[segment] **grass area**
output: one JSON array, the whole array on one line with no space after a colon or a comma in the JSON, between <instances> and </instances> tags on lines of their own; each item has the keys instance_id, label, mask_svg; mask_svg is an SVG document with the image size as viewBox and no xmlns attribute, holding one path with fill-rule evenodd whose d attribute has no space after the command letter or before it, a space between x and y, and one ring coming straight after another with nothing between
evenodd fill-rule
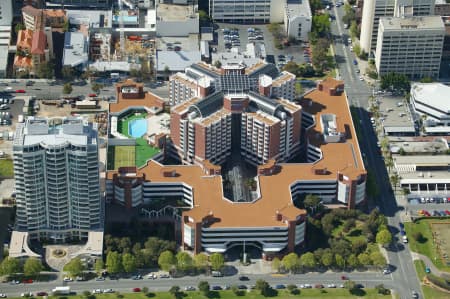
<instances>
[{"instance_id":1,"label":"grass area","mask_svg":"<svg viewBox=\"0 0 450 299\"><path fill-rule=\"evenodd\" d=\"M1 159L0 162L0 177L5 178L11 178L14 176L13 165L13 161L9 159Z\"/></svg>"},{"instance_id":2,"label":"grass area","mask_svg":"<svg viewBox=\"0 0 450 299\"><path fill-rule=\"evenodd\" d=\"M136 159L135 150L135 146L115 146L114 155L114 166L116 170L120 167L127 166L133 166L135 163Z\"/></svg>"},{"instance_id":3,"label":"grass area","mask_svg":"<svg viewBox=\"0 0 450 299\"><path fill-rule=\"evenodd\" d=\"M376 299L387 298L391 299L392 295L380 295L373 289L364 289L365 295L351 295L347 289L302 289L298 295L292 295L286 290L278 291L278 296L272 298L282 299L293 298L300 298L304 299L313 298L331 298L336 299L359 298ZM222 299L240 298L245 299L265 299L268 298L263 296L257 291L245 292L243 296L237 296L231 291L213 291L209 298ZM153 296L147 296L143 293L123 293L123 299L145 299L150 298L173 299L173 296L167 292L159 292L157 293L151 293ZM184 292L184 296L181 298L188 299L208 298L199 292L195 291L196 292ZM95 295L96 299L117 299L117 294L100 294ZM85 298L84 296L79 295L75 296L69 296L66 298L80 299ZM51 296L48 298L59 298L59 296Z\"/></svg>"},{"instance_id":4,"label":"grass area","mask_svg":"<svg viewBox=\"0 0 450 299\"><path fill-rule=\"evenodd\" d=\"M160 152L160 149L155 147L150 146L145 139L141 138L137 138L136 141L136 148L135 153L136 151L136 156L135 160L136 166L140 167L146 164L147 160L148 160Z\"/></svg>"},{"instance_id":5,"label":"grass area","mask_svg":"<svg viewBox=\"0 0 450 299\"><path fill-rule=\"evenodd\" d=\"M441 270L450 272L450 266L445 265L443 259L438 255L437 251L436 246L433 241L432 232L430 225L431 222L437 223L441 222L444 223L449 221L445 221L436 219L422 219L415 222L409 222L405 223L405 230L408 236L409 244L410 249L415 252L428 256L434 262L435 266ZM416 241L412 236L417 232L422 233L423 238L421 242ZM450 242L450 240L442 240L445 242Z\"/></svg>"},{"instance_id":6,"label":"grass area","mask_svg":"<svg viewBox=\"0 0 450 299\"><path fill-rule=\"evenodd\" d=\"M424 297L424 299L448 299L450 296L448 293L442 292L434 288L428 286L422 285L422 290ZM414 263L419 280L421 282L426 274L425 271L425 266L424 262L420 260L415 260Z\"/></svg>"}]
</instances>

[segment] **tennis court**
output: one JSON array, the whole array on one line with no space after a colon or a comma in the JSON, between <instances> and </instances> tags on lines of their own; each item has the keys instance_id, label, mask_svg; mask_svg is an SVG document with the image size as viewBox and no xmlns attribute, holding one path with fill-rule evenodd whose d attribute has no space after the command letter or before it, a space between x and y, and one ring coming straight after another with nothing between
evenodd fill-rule
<instances>
[{"instance_id":1,"label":"tennis court","mask_svg":"<svg viewBox=\"0 0 450 299\"><path fill-rule=\"evenodd\" d=\"M135 146L110 146L108 149L108 169L112 170L114 169L118 169L119 167L128 166L134 166L136 161L135 154Z\"/></svg>"}]
</instances>

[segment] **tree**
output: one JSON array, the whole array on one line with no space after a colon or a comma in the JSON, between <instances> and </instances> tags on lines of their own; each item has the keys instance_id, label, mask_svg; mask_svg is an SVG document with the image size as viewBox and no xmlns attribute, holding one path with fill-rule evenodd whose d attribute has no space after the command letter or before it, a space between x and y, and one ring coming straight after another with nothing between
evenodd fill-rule
<instances>
[{"instance_id":1,"label":"tree","mask_svg":"<svg viewBox=\"0 0 450 299\"><path fill-rule=\"evenodd\" d=\"M268 282L262 279L258 279L256 282L255 287L258 291L259 289L261 293L261 295L266 296L267 296L269 292L271 287L270 286Z\"/></svg>"},{"instance_id":2,"label":"tree","mask_svg":"<svg viewBox=\"0 0 450 299\"><path fill-rule=\"evenodd\" d=\"M129 237L122 237L119 242L118 246L121 253L125 253L130 252L131 245L131 241Z\"/></svg>"},{"instance_id":3,"label":"tree","mask_svg":"<svg viewBox=\"0 0 450 299\"><path fill-rule=\"evenodd\" d=\"M64 32L70 31L69 30L69 24L70 26L69 21L67 18L64 22L64 23L62 28Z\"/></svg>"},{"instance_id":4,"label":"tree","mask_svg":"<svg viewBox=\"0 0 450 299\"><path fill-rule=\"evenodd\" d=\"M291 73L297 75L299 70L299 65L294 61L290 61L285 64L287 65L284 65L283 70Z\"/></svg>"},{"instance_id":5,"label":"tree","mask_svg":"<svg viewBox=\"0 0 450 299\"><path fill-rule=\"evenodd\" d=\"M280 271L281 263L280 259L278 257L274 257L276 258L273 258L272 263L272 270L276 271L278 273Z\"/></svg>"},{"instance_id":6,"label":"tree","mask_svg":"<svg viewBox=\"0 0 450 299\"><path fill-rule=\"evenodd\" d=\"M64 270L68 272L71 277L76 277L81 275L85 269L85 267L80 258L78 257L77 257L73 259L68 263L64 266Z\"/></svg>"},{"instance_id":7,"label":"tree","mask_svg":"<svg viewBox=\"0 0 450 299\"><path fill-rule=\"evenodd\" d=\"M23 272L23 268L21 263L20 263L19 259L15 258L7 257L5 258L4 258L0 266L2 276L3 275L12 275L14 274Z\"/></svg>"},{"instance_id":8,"label":"tree","mask_svg":"<svg viewBox=\"0 0 450 299\"><path fill-rule=\"evenodd\" d=\"M315 210L320 206L322 201L321 200L319 196L312 194L307 194L304 201L304 205L306 209L310 209L310 210L314 215Z\"/></svg>"},{"instance_id":9,"label":"tree","mask_svg":"<svg viewBox=\"0 0 450 299\"><path fill-rule=\"evenodd\" d=\"M358 258L359 263L364 266L370 265L371 261L369 255L365 253L360 253L362 254L359 254L357 258Z\"/></svg>"},{"instance_id":10,"label":"tree","mask_svg":"<svg viewBox=\"0 0 450 299\"><path fill-rule=\"evenodd\" d=\"M214 66L219 69L221 68L222 64L220 61L221 60L217 60L214 62Z\"/></svg>"},{"instance_id":11,"label":"tree","mask_svg":"<svg viewBox=\"0 0 450 299\"><path fill-rule=\"evenodd\" d=\"M203 10L200 10L198 11L199 15L199 21L205 23L210 21L210 18L207 12Z\"/></svg>"},{"instance_id":12,"label":"tree","mask_svg":"<svg viewBox=\"0 0 450 299\"><path fill-rule=\"evenodd\" d=\"M394 174L390 176L390 180L391 184L394 186L394 190L395 192L398 184L399 184L401 177L397 174L399 173L394 173Z\"/></svg>"},{"instance_id":13,"label":"tree","mask_svg":"<svg viewBox=\"0 0 450 299\"><path fill-rule=\"evenodd\" d=\"M130 273L135 271L136 269L136 262L135 258L132 254L128 253L126 253L122 255L122 263L123 269L126 273Z\"/></svg>"},{"instance_id":14,"label":"tree","mask_svg":"<svg viewBox=\"0 0 450 299\"><path fill-rule=\"evenodd\" d=\"M61 70L62 75L64 79L69 80L73 80L74 76L75 78L75 73L73 68L69 66L63 66L63 68Z\"/></svg>"},{"instance_id":15,"label":"tree","mask_svg":"<svg viewBox=\"0 0 450 299\"><path fill-rule=\"evenodd\" d=\"M199 291L201 291L206 297L209 294L210 290L210 286L208 282L206 281L201 281L198 283L198 287Z\"/></svg>"},{"instance_id":16,"label":"tree","mask_svg":"<svg viewBox=\"0 0 450 299\"><path fill-rule=\"evenodd\" d=\"M357 255L363 252L367 249L367 240L365 239L356 239L352 241L352 252Z\"/></svg>"},{"instance_id":17,"label":"tree","mask_svg":"<svg viewBox=\"0 0 450 299\"><path fill-rule=\"evenodd\" d=\"M330 235L335 226L335 222L336 220L334 215L330 213L329 213L322 217L321 222L323 230L323 231L326 235Z\"/></svg>"},{"instance_id":18,"label":"tree","mask_svg":"<svg viewBox=\"0 0 450 299\"><path fill-rule=\"evenodd\" d=\"M26 276L30 276L33 277L39 275L42 270L43 272L43 267L42 263L39 259L35 258L29 258L25 261L24 266L24 273Z\"/></svg>"},{"instance_id":19,"label":"tree","mask_svg":"<svg viewBox=\"0 0 450 299\"><path fill-rule=\"evenodd\" d=\"M181 270L182 271L188 271L192 269L193 265L193 261L191 256L186 252L180 252L176 255L177 265L177 269Z\"/></svg>"},{"instance_id":20,"label":"tree","mask_svg":"<svg viewBox=\"0 0 450 299\"><path fill-rule=\"evenodd\" d=\"M344 282L344 288L348 289L350 293L353 293L357 288L357 287L355 282L351 280L348 280Z\"/></svg>"},{"instance_id":21,"label":"tree","mask_svg":"<svg viewBox=\"0 0 450 299\"><path fill-rule=\"evenodd\" d=\"M17 23L15 27L15 32L17 35L20 30L24 30L26 29L25 25L21 23Z\"/></svg>"},{"instance_id":22,"label":"tree","mask_svg":"<svg viewBox=\"0 0 450 299\"><path fill-rule=\"evenodd\" d=\"M51 62L44 62L40 64L39 65L36 71L36 75L40 78L44 78L49 79L53 78L54 74L54 64Z\"/></svg>"},{"instance_id":23,"label":"tree","mask_svg":"<svg viewBox=\"0 0 450 299\"><path fill-rule=\"evenodd\" d=\"M284 268L289 271L291 272L295 272L299 267L299 259L296 253L289 253L289 254L284 256L281 262Z\"/></svg>"},{"instance_id":24,"label":"tree","mask_svg":"<svg viewBox=\"0 0 450 299\"><path fill-rule=\"evenodd\" d=\"M422 243L424 238L422 233L420 232L416 232L418 231L412 233L412 235L413 239L418 242L421 243Z\"/></svg>"},{"instance_id":25,"label":"tree","mask_svg":"<svg viewBox=\"0 0 450 299\"><path fill-rule=\"evenodd\" d=\"M392 236L388 229L383 229L378 232L376 236L376 242L383 246L384 247L390 244L392 240Z\"/></svg>"},{"instance_id":26,"label":"tree","mask_svg":"<svg viewBox=\"0 0 450 299\"><path fill-rule=\"evenodd\" d=\"M310 269L314 269L316 266L316 260L313 253L309 252L302 254L300 258L300 264L304 267Z\"/></svg>"},{"instance_id":27,"label":"tree","mask_svg":"<svg viewBox=\"0 0 450 299\"><path fill-rule=\"evenodd\" d=\"M325 37L329 34L330 30L330 24L329 15L327 14L323 14L321 15L314 15L312 21L312 30L313 39L315 39L321 37Z\"/></svg>"},{"instance_id":28,"label":"tree","mask_svg":"<svg viewBox=\"0 0 450 299\"><path fill-rule=\"evenodd\" d=\"M175 285L173 286L169 289L169 293L175 298L179 298L180 296L180 287Z\"/></svg>"},{"instance_id":29,"label":"tree","mask_svg":"<svg viewBox=\"0 0 450 299\"><path fill-rule=\"evenodd\" d=\"M213 253L210 257L211 266L212 270L216 271L220 271L223 267L225 263L224 257L222 254L218 253Z\"/></svg>"},{"instance_id":30,"label":"tree","mask_svg":"<svg viewBox=\"0 0 450 299\"><path fill-rule=\"evenodd\" d=\"M359 261L356 255L357 254L350 254L350 255L347 260L347 264L350 268L354 268L353 269L358 267L359 265Z\"/></svg>"},{"instance_id":31,"label":"tree","mask_svg":"<svg viewBox=\"0 0 450 299\"><path fill-rule=\"evenodd\" d=\"M170 70L169 66L165 65L167 66L165 66L163 71L166 76L169 76L171 71Z\"/></svg>"},{"instance_id":32,"label":"tree","mask_svg":"<svg viewBox=\"0 0 450 299\"><path fill-rule=\"evenodd\" d=\"M370 258L371 260L373 265L380 268L385 266L386 264L386 260L384 256L378 251L374 251L370 254Z\"/></svg>"},{"instance_id":33,"label":"tree","mask_svg":"<svg viewBox=\"0 0 450 299\"><path fill-rule=\"evenodd\" d=\"M232 291L234 295L238 296L242 293L241 292L238 287L237 285L232 285L231 287L231 291Z\"/></svg>"},{"instance_id":34,"label":"tree","mask_svg":"<svg viewBox=\"0 0 450 299\"><path fill-rule=\"evenodd\" d=\"M169 271L176 263L177 261L175 257L172 252L167 250L161 253L158 259L158 264L162 270L163 269L165 271Z\"/></svg>"},{"instance_id":35,"label":"tree","mask_svg":"<svg viewBox=\"0 0 450 299\"><path fill-rule=\"evenodd\" d=\"M359 37L359 31L356 20L352 20L351 23L349 30L350 34L353 37L351 38L355 38ZM359 57L359 54L358 55Z\"/></svg>"},{"instance_id":36,"label":"tree","mask_svg":"<svg viewBox=\"0 0 450 299\"><path fill-rule=\"evenodd\" d=\"M96 273L98 274L102 273L105 267L104 263L102 259L103 258L100 258L96 259L94 267Z\"/></svg>"},{"instance_id":37,"label":"tree","mask_svg":"<svg viewBox=\"0 0 450 299\"><path fill-rule=\"evenodd\" d=\"M334 262L334 257L331 251L331 250L324 252L322 256L321 257L321 262L323 266L328 267L332 266Z\"/></svg>"},{"instance_id":38,"label":"tree","mask_svg":"<svg viewBox=\"0 0 450 299\"><path fill-rule=\"evenodd\" d=\"M395 91L396 90L405 92L409 92L410 90L410 82L409 78L405 75L404 74L392 73L388 73L388 74L381 76L380 84L380 88L384 90L391 90Z\"/></svg>"},{"instance_id":39,"label":"tree","mask_svg":"<svg viewBox=\"0 0 450 299\"><path fill-rule=\"evenodd\" d=\"M391 294L390 293L390 290L386 288L385 288L383 284L378 284L380 285L376 285L375 288L377 290L378 294L387 295Z\"/></svg>"},{"instance_id":40,"label":"tree","mask_svg":"<svg viewBox=\"0 0 450 299\"><path fill-rule=\"evenodd\" d=\"M208 257L207 255L203 253L198 253L200 254L195 255L194 260L194 264L197 269L201 271L205 271L207 268L209 263L208 262Z\"/></svg>"},{"instance_id":41,"label":"tree","mask_svg":"<svg viewBox=\"0 0 450 299\"><path fill-rule=\"evenodd\" d=\"M294 284L289 284L287 285L287 289L291 294L296 295L300 294L299 293L299 291L296 285Z\"/></svg>"},{"instance_id":42,"label":"tree","mask_svg":"<svg viewBox=\"0 0 450 299\"><path fill-rule=\"evenodd\" d=\"M73 89L71 83L65 83L63 86L63 94L68 94L72 93Z\"/></svg>"},{"instance_id":43,"label":"tree","mask_svg":"<svg viewBox=\"0 0 450 299\"><path fill-rule=\"evenodd\" d=\"M118 273L121 272L122 268L122 264L121 257L119 253L115 251L112 251L107 254L106 263L106 267L108 272L112 274Z\"/></svg>"},{"instance_id":44,"label":"tree","mask_svg":"<svg viewBox=\"0 0 450 299\"><path fill-rule=\"evenodd\" d=\"M335 256L334 257L336 266L341 269L345 268L346 263L345 262L344 258L339 254L335 254Z\"/></svg>"},{"instance_id":45,"label":"tree","mask_svg":"<svg viewBox=\"0 0 450 299\"><path fill-rule=\"evenodd\" d=\"M295 87L295 94L297 99L299 99L301 95L302 95L304 91L302 86L300 82L296 82Z\"/></svg>"},{"instance_id":46,"label":"tree","mask_svg":"<svg viewBox=\"0 0 450 299\"><path fill-rule=\"evenodd\" d=\"M97 83L93 83L91 86L92 91L96 93L97 94L98 94L103 86L103 85Z\"/></svg>"}]
</instances>

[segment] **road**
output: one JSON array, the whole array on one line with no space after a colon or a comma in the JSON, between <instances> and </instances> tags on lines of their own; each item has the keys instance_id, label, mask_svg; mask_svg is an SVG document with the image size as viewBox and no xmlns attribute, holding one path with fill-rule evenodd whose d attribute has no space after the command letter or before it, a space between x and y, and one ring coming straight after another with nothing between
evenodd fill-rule
<instances>
[{"instance_id":1,"label":"road","mask_svg":"<svg viewBox=\"0 0 450 299\"><path fill-rule=\"evenodd\" d=\"M353 61L355 57L354 53L350 51L349 46L342 43L349 38L349 31L345 30L342 21L342 17L344 14L343 6L338 8L333 7L336 18L332 25L332 33L335 38L334 47L340 78L345 81L345 89L350 104L356 107L360 119L361 130L363 138L359 139L361 150L367 156L368 168L372 173L379 188L380 194L376 201L381 210L388 218L388 223L394 238L393 245L387 250L389 263L397 269L392 273L395 284L395 288L399 293L402 298L410 298L413 289L421 294L420 284L417 277L409 248L401 243L401 238L398 228L400 209L397 205L395 198L391 190L386 168L377 148L377 138L374 133L369 117L366 110L368 106L368 98L373 92L372 88L364 81L360 81Z\"/></svg>"},{"instance_id":2,"label":"road","mask_svg":"<svg viewBox=\"0 0 450 299\"><path fill-rule=\"evenodd\" d=\"M49 84L46 80L30 80L34 82L34 84L30 86L26 86L27 79L18 79L14 80L2 79L0 82L6 82L13 91L22 89L26 91L25 95L32 95L38 98L46 98L57 99L61 97L63 89L63 82L58 82L53 85ZM89 83L83 82L73 82L72 85L73 90L70 96L86 96L93 92ZM157 87L148 83L144 84L145 89L154 93L164 99L168 99L169 92L168 91L168 82L162 82L164 83ZM99 93L99 97L110 97L115 96L115 90L113 84L105 84ZM5 90L7 86L0 86L0 91Z\"/></svg>"},{"instance_id":3,"label":"road","mask_svg":"<svg viewBox=\"0 0 450 299\"><path fill-rule=\"evenodd\" d=\"M152 280L148 279L140 280L123 279L115 280L95 281L95 280L80 282L70 282L65 284L71 287L71 291L81 293L87 290L91 291L95 289L106 289L111 288L116 291L124 293L131 292L133 288L137 287L141 288L146 287L151 291L166 291L172 286L177 285L183 288L187 286L192 286L197 287L200 280L207 280L211 286L216 285L223 286L230 285L246 285L250 287L255 284L257 279L263 279L273 286L280 284L294 284L298 285L303 284L309 284L314 285L319 283L324 285L331 284L335 284L338 286L344 282L340 278L343 273L309 273L301 275L248 275L249 281L239 281L237 275L217 278L201 276L177 278L160 279ZM30 292L35 293L41 291L50 292L54 287L63 285L62 282L53 281L52 282L12 285L5 283L0 284L0 292L5 293L10 297L15 296L19 296L23 292ZM394 288L395 284L391 275L384 275L379 272L362 272L358 273L345 274L352 280L358 283L362 283L366 287L373 287L379 284L383 284L387 287Z\"/></svg>"}]
</instances>

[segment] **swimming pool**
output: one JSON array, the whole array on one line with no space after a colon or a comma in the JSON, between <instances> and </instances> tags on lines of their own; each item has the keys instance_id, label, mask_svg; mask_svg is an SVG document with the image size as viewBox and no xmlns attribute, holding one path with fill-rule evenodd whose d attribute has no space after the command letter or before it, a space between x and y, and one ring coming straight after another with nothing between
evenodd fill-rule
<instances>
[{"instance_id":1,"label":"swimming pool","mask_svg":"<svg viewBox=\"0 0 450 299\"><path fill-rule=\"evenodd\" d=\"M145 119L135 119L131 121L130 121L128 125L128 129L129 135L135 138L139 138L143 136L147 131L147 120Z\"/></svg>"}]
</instances>

